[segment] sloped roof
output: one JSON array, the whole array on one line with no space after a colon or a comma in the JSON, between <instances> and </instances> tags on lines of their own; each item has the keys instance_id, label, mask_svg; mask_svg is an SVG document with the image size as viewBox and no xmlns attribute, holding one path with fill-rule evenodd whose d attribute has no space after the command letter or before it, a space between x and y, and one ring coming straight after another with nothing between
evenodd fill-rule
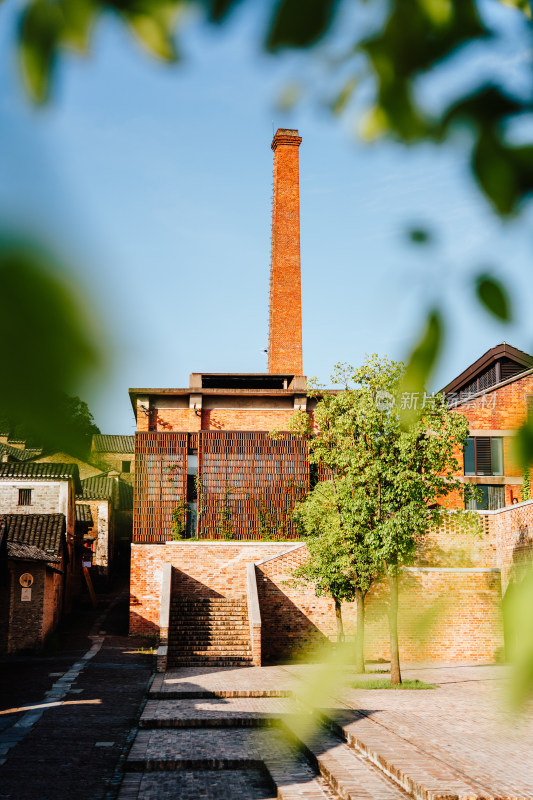
<instances>
[{"instance_id":1,"label":"sloped roof","mask_svg":"<svg viewBox=\"0 0 533 800\"><path fill-rule=\"evenodd\" d=\"M7 455L19 461L26 461L37 457L41 451L36 449L27 449L23 450L12 446L8 444L0 442L0 455Z\"/></svg>"},{"instance_id":2,"label":"sloped roof","mask_svg":"<svg viewBox=\"0 0 533 800\"><path fill-rule=\"evenodd\" d=\"M2 517L0 524L7 538L8 545L13 542L22 545L30 546L43 552L46 556L45 560L59 560L65 539L66 522L63 514L7 514Z\"/></svg>"},{"instance_id":3,"label":"sloped roof","mask_svg":"<svg viewBox=\"0 0 533 800\"><path fill-rule=\"evenodd\" d=\"M28 545L24 543L14 542L7 542L7 554L9 559L20 560L43 561L49 563L59 563L60 559L43 550L32 545Z\"/></svg>"},{"instance_id":4,"label":"sloped roof","mask_svg":"<svg viewBox=\"0 0 533 800\"><path fill-rule=\"evenodd\" d=\"M79 476L78 466L75 464L48 462L16 462L12 463L0 463L0 479L5 478L9 478L45 480L74 480L76 491L81 491L81 487Z\"/></svg>"},{"instance_id":5,"label":"sloped roof","mask_svg":"<svg viewBox=\"0 0 533 800\"><path fill-rule=\"evenodd\" d=\"M118 483L118 499L119 501L118 506L120 510L128 510L133 508L133 486L125 481L119 480Z\"/></svg>"},{"instance_id":6,"label":"sloped roof","mask_svg":"<svg viewBox=\"0 0 533 800\"><path fill-rule=\"evenodd\" d=\"M75 508L75 516L76 522L79 522L91 524L93 523L93 519L90 506L82 503L76 503Z\"/></svg>"},{"instance_id":7,"label":"sloped roof","mask_svg":"<svg viewBox=\"0 0 533 800\"><path fill-rule=\"evenodd\" d=\"M516 373L511 376L517 378L524 372L533 368L533 356L504 342L488 350L442 389L441 392L446 395L457 392L468 386L483 373L485 373L497 362L503 359L512 362L516 365ZM505 379L502 375L499 382ZM494 382L489 385L496 385Z\"/></svg>"},{"instance_id":8,"label":"sloped roof","mask_svg":"<svg viewBox=\"0 0 533 800\"><path fill-rule=\"evenodd\" d=\"M81 491L77 494L84 499L110 499L113 494L113 488L115 483L115 479L108 477L106 472L104 474L84 479L81 483Z\"/></svg>"},{"instance_id":9,"label":"sloped roof","mask_svg":"<svg viewBox=\"0 0 533 800\"><path fill-rule=\"evenodd\" d=\"M135 439L134 435L114 435L94 434L92 441L92 449L97 452L108 452L122 454L133 454L135 449Z\"/></svg>"}]
</instances>

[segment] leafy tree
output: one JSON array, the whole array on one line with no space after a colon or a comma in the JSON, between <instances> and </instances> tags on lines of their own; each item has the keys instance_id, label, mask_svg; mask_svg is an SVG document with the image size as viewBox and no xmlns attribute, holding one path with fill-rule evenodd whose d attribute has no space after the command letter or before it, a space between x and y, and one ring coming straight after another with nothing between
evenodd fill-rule
<instances>
[{"instance_id":1,"label":"leafy tree","mask_svg":"<svg viewBox=\"0 0 533 800\"><path fill-rule=\"evenodd\" d=\"M329 596L334 600L337 625L338 642L345 640L342 618L342 602L357 600L357 624L355 664L357 672L364 672L364 648L365 598L375 578L380 572L380 561L366 539L367 531L360 523L352 485L348 477L334 478L318 483L303 502L295 506L294 517L298 526L305 535L309 556L309 561L294 571L295 580L314 584L316 596Z\"/></svg>"},{"instance_id":2,"label":"leafy tree","mask_svg":"<svg viewBox=\"0 0 533 800\"><path fill-rule=\"evenodd\" d=\"M56 397L56 404L55 413L61 422L61 427L51 426L48 431L45 426L33 426L30 420L23 418L3 416L0 422L0 427L8 431L13 438L25 441L28 447L40 447L46 450L64 450L84 460L88 457L93 434L101 433L96 424L87 404L78 397L74 397L62 394Z\"/></svg>"},{"instance_id":3,"label":"leafy tree","mask_svg":"<svg viewBox=\"0 0 533 800\"><path fill-rule=\"evenodd\" d=\"M406 420L402 407L415 398L422 404L419 393L403 393L405 370L404 365L373 354L359 369L338 365L332 378L336 384L344 384L344 389L336 394L322 390L315 414L319 431L311 441L312 459L323 468L346 480L352 494L351 511L359 526L367 529L365 541L382 564L390 589L389 622L391 657L391 682L397 684L401 682L398 641L398 577L401 566L413 562L417 538L425 534L430 526L438 523L441 511L438 505L450 492L461 491L462 485L454 474L459 471L458 455L468 432L467 417L448 409L442 397L426 396L422 406Z\"/></svg>"}]
</instances>

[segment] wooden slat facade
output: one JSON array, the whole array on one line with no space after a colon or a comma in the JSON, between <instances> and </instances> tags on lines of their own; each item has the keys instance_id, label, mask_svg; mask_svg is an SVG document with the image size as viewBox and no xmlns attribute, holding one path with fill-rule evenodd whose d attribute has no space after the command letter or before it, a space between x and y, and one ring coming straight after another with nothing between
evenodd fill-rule
<instances>
[{"instance_id":1,"label":"wooden slat facade","mask_svg":"<svg viewBox=\"0 0 533 800\"><path fill-rule=\"evenodd\" d=\"M243 540L256 539L290 539L296 537L291 515L294 504L303 498L309 489L309 467L306 441L300 437L285 432L274 439L267 432L203 431L199 433L142 432L136 434L134 542L163 542L171 539L172 511L178 502L186 498L186 452L198 452L198 538Z\"/></svg>"},{"instance_id":2,"label":"wooden slat facade","mask_svg":"<svg viewBox=\"0 0 533 800\"><path fill-rule=\"evenodd\" d=\"M135 437L135 479L133 541L139 543L161 543L172 538L172 512L179 502L186 499L186 470L188 443L188 433L174 432L136 432Z\"/></svg>"},{"instance_id":3,"label":"wooden slat facade","mask_svg":"<svg viewBox=\"0 0 533 800\"><path fill-rule=\"evenodd\" d=\"M304 497L309 488L309 469L306 441L302 438L284 432L274 439L264 432L205 431L200 434L200 489L198 501L199 515L199 538L237 539L294 538L295 532L291 517L295 503Z\"/></svg>"}]
</instances>

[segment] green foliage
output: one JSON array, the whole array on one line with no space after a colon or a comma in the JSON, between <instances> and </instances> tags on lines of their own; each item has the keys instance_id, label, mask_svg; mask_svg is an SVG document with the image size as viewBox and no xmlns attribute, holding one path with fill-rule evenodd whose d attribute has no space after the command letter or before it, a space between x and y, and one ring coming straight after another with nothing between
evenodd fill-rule
<instances>
[{"instance_id":1,"label":"green foliage","mask_svg":"<svg viewBox=\"0 0 533 800\"><path fill-rule=\"evenodd\" d=\"M362 679L350 682L350 686L355 689L376 690L391 689L414 690L421 690L436 689L438 685L426 683L417 679L407 680L403 680L401 684L392 684L390 680L382 679Z\"/></svg>"},{"instance_id":2,"label":"green foliage","mask_svg":"<svg viewBox=\"0 0 533 800\"><path fill-rule=\"evenodd\" d=\"M233 529L232 520L233 518L230 501L231 492L231 488L227 483L224 492L224 498L220 513L220 527L219 532L222 539L231 540L233 535Z\"/></svg>"},{"instance_id":3,"label":"green foliage","mask_svg":"<svg viewBox=\"0 0 533 800\"><path fill-rule=\"evenodd\" d=\"M369 589L375 577L380 571L380 561L368 546L366 539L366 527L360 523L353 484L347 476L318 483L305 500L294 508L294 518L300 531L304 536L310 556L309 561L294 571L295 580L312 583L318 596L329 596L339 603L355 600L357 590L364 595Z\"/></svg>"},{"instance_id":4,"label":"green foliage","mask_svg":"<svg viewBox=\"0 0 533 800\"><path fill-rule=\"evenodd\" d=\"M186 500L181 500L172 511L172 522L171 531L173 540L182 540L186 538L187 520L187 511L188 509Z\"/></svg>"},{"instance_id":5,"label":"green foliage","mask_svg":"<svg viewBox=\"0 0 533 800\"><path fill-rule=\"evenodd\" d=\"M491 276L486 274L478 275L476 282L476 292L479 300L486 310L499 320L503 322L510 322L512 317L509 298L505 289L501 283Z\"/></svg>"},{"instance_id":6,"label":"green foliage","mask_svg":"<svg viewBox=\"0 0 533 800\"><path fill-rule=\"evenodd\" d=\"M531 483L530 468L526 467L523 472L523 483L521 489L521 500L524 501L531 499Z\"/></svg>"},{"instance_id":7,"label":"green foliage","mask_svg":"<svg viewBox=\"0 0 533 800\"><path fill-rule=\"evenodd\" d=\"M92 324L66 276L65 270L47 253L16 241L0 239L0 311L4 332L0 340L0 357L4 378L0 400L0 418L16 429L31 442L47 448L56 448L85 456L92 432L98 432L86 403L75 396L87 374L94 373L101 363L101 355Z\"/></svg>"},{"instance_id":8,"label":"green foliage","mask_svg":"<svg viewBox=\"0 0 533 800\"><path fill-rule=\"evenodd\" d=\"M462 485L454 475L461 470L456 456L468 434L468 424L465 416L449 410L439 395L418 410L410 426L403 426L399 406L406 371L402 364L373 355L358 369L339 364L332 378L335 382L349 381L348 387L337 394L325 393L317 406L315 414L320 431L313 442L311 459L353 482L354 501L358 513L367 526L375 550L393 572L400 563L411 563L415 549L415 536L424 534L429 526L439 521L439 510L428 508L454 491L462 491ZM382 397L391 398L389 406L379 401Z\"/></svg>"}]
</instances>

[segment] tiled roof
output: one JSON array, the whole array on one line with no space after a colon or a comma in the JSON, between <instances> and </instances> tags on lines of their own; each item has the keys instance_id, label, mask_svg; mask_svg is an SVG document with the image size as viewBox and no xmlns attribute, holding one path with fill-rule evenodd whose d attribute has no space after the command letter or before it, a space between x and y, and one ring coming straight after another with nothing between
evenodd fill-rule
<instances>
[{"instance_id":1,"label":"tiled roof","mask_svg":"<svg viewBox=\"0 0 533 800\"><path fill-rule=\"evenodd\" d=\"M15 459L18 461L26 461L34 458L39 455L41 451L36 449L24 450L11 446L11 445L0 442L0 455L6 455Z\"/></svg>"},{"instance_id":2,"label":"tiled roof","mask_svg":"<svg viewBox=\"0 0 533 800\"><path fill-rule=\"evenodd\" d=\"M7 537L8 547L11 542L30 546L38 549L48 555L50 560L60 559L62 546L65 539L65 518L63 514L5 514L0 523Z\"/></svg>"},{"instance_id":3,"label":"tiled roof","mask_svg":"<svg viewBox=\"0 0 533 800\"><path fill-rule=\"evenodd\" d=\"M87 478L80 482L82 491L77 494L84 499L110 499L113 494L113 489L115 482L114 478L109 478L105 473L103 474Z\"/></svg>"},{"instance_id":4,"label":"tiled roof","mask_svg":"<svg viewBox=\"0 0 533 800\"><path fill-rule=\"evenodd\" d=\"M128 510L133 508L133 486L125 481L119 480L118 483L118 497L119 501L118 506L120 510Z\"/></svg>"},{"instance_id":5,"label":"tiled roof","mask_svg":"<svg viewBox=\"0 0 533 800\"><path fill-rule=\"evenodd\" d=\"M43 480L65 480L72 479L75 481L76 491L81 491L81 486L79 480L79 473L77 464L45 462L29 462L27 463L16 462L12 463L0 463L0 479L5 478L17 478Z\"/></svg>"},{"instance_id":6,"label":"tiled roof","mask_svg":"<svg viewBox=\"0 0 533 800\"><path fill-rule=\"evenodd\" d=\"M35 546L17 542L7 542L7 552L8 558L18 560L23 560L42 561L50 563L56 563L60 562L60 559Z\"/></svg>"},{"instance_id":7,"label":"tiled roof","mask_svg":"<svg viewBox=\"0 0 533 800\"><path fill-rule=\"evenodd\" d=\"M92 441L92 450L99 452L106 452L130 454L134 454L135 444L135 439L134 435L114 435L94 434Z\"/></svg>"},{"instance_id":8,"label":"tiled roof","mask_svg":"<svg viewBox=\"0 0 533 800\"><path fill-rule=\"evenodd\" d=\"M80 522L92 524L93 523L93 519L90 506L82 503L76 503L75 508L75 516L76 522Z\"/></svg>"}]
</instances>

